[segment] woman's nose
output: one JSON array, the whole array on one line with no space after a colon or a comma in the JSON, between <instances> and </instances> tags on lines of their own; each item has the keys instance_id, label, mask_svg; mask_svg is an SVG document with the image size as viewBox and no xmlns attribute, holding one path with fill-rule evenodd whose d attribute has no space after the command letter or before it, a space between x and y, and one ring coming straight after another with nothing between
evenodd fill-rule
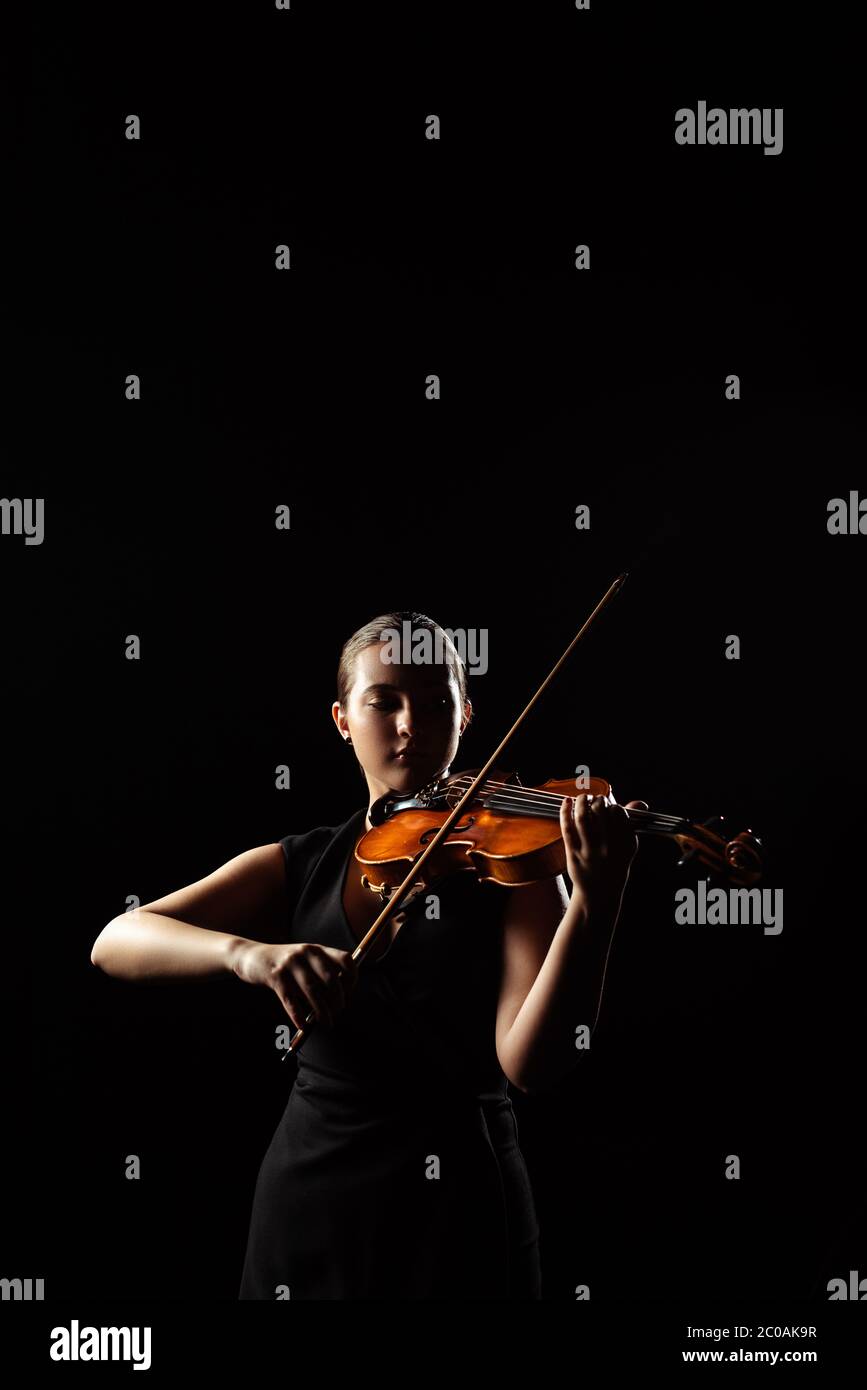
<instances>
[{"instance_id":1,"label":"woman's nose","mask_svg":"<svg viewBox=\"0 0 867 1390\"><path fill-rule=\"evenodd\" d=\"M402 735L411 737L414 736L417 726L417 722L411 711L407 709L402 709L398 718L398 730Z\"/></svg>"}]
</instances>

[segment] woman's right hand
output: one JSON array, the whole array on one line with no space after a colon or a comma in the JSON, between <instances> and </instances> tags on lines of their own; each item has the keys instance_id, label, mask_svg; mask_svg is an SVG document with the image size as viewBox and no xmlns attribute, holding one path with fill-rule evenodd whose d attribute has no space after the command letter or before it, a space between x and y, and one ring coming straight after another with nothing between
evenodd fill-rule
<instances>
[{"instance_id":1,"label":"woman's right hand","mask_svg":"<svg viewBox=\"0 0 867 1390\"><path fill-rule=\"evenodd\" d=\"M274 990L294 1025L301 1029L308 1014L313 1012L316 1020L332 1025L336 1015L347 1004L358 979L358 967L350 952L313 943L287 944L274 944L251 941L244 944L235 959L234 972L243 982L265 985Z\"/></svg>"}]
</instances>

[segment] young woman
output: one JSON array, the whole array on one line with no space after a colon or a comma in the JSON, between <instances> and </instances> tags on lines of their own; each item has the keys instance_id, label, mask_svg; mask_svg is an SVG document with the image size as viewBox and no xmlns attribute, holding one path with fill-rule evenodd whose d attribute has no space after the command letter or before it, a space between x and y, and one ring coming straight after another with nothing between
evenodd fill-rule
<instances>
[{"instance_id":1,"label":"young woman","mask_svg":"<svg viewBox=\"0 0 867 1390\"><path fill-rule=\"evenodd\" d=\"M128 978L205 975L230 970L242 981L272 989L295 1028L313 1011L317 1022L297 1052L298 1076L257 1177L240 1299L540 1299L539 1226L507 1086L532 1094L549 1087L576 1065L576 1029L596 1025L607 956L637 841L623 808L581 795L563 800L560 821L572 894L560 878L508 889L463 871L445 877L405 902L359 967L351 952L382 909L378 897L363 887L353 849L370 825L368 810L386 792L408 792L448 774L472 712L464 664L446 633L422 613L398 612L379 616L354 634L342 648L332 715L340 735L353 749L368 788L365 803L340 825L316 828L243 853L204 879L111 921L94 944L91 960L110 974ZM383 636L407 620L442 643L443 661L427 665L390 665Z\"/></svg>"}]
</instances>

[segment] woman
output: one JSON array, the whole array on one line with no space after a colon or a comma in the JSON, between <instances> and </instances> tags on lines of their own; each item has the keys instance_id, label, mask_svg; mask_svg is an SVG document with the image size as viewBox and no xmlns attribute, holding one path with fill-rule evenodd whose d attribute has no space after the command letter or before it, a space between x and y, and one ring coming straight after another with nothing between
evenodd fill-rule
<instances>
[{"instance_id":1,"label":"woman","mask_svg":"<svg viewBox=\"0 0 867 1390\"><path fill-rule=\"evenodd\" d=\"M207 878L110 921L94 945L91 960L109 973L123 977L200 976L230 969L242 981L272 989L295 1028L313 1011L317 1023L298 1051L296 1082L258 1174L239 1298L245 1299L540 1299L539 1227L507 1085L531 1094L552 1085L577 1062L576 1030L596 1026L607 955L637 841L623 809L580 795L562 802L560 822L572 895L560 879L509 888L457 871L405 901L359 969L351 953L382 909L378 897L363 887L353 851L370 824L368 810L384 793L413 791L448 772L472 713L465 666L447 634L422 613L398 612L380 616L355 633L342 648L332 715L341 736L352 746L367 785L366 802L341 825L317 828L240 854ZM402 632L404 619L432 634L445 660L425 665L391 664L387 633Z\"/></svg>"}]
</instances>

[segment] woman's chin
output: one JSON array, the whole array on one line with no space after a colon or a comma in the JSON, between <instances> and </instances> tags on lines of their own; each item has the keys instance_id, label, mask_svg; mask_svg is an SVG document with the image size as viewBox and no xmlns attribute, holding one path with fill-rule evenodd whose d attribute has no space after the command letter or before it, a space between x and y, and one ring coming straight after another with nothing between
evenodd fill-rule
<instances>
[{"instance_id":1,"label":"woman's chin","mask_svg":"<svg viewBox=\"0 0 867 1390\"><path fill-rule=\"evenodd\" d=\"M388 780L398 790L405 790L410 788L423 786L431 777L429 760L415 759L404 761L400 759L392 759L388 771Z\"/></svg>"},{"instance_id":2,"label":"woman's chin","mask_svg":"<svg viewBox=\"0 0 867 1390\"><path fill-rule=\"evenodd\" d=\"M388 773L389 780L395 781L399 786L404 787L414 782L420 776L418 763L405 763L396 760L391 763Z\"/></svg>"}]
</instances>

